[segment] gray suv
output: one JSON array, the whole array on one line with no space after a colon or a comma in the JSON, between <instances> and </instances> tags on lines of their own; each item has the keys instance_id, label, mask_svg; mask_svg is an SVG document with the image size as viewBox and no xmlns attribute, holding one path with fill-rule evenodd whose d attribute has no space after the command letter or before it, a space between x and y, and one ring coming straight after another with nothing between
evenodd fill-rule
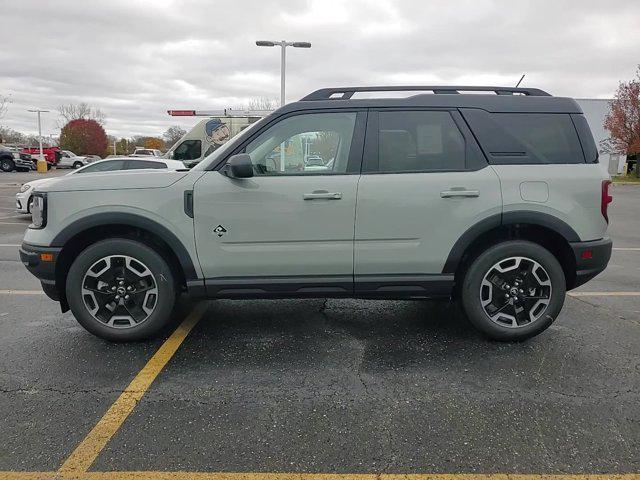
<instances>
[{"instance_id":1,"label":"gray suv","mask_svg":"<svg viewBox=\"0 0 640 480\"><path fill-rule=\"evenodd\" d=\"M52 179L34 192L33 223L25 234L20 257L29 270L41 280L44 291L72 313L87 330L105 339L125 341L145 338L159 331L169 321L177 295L183 292L194 298L234 298L349 297L379 299L458 299L472 324L485 335L496 340L522 340L542 332L558 317L567 292L592 278L606 267L613 247L607 235L607 207L611 200L608 175L599 163L597 150L582 111L573 99L554 97L538 89L495 87L362 87L322 89L281 108L248 128L189 171L89 174ZM376 92L381 97L391 91L406 91L405 98L354 98ZM307 160L321 158L322 168Z\"/></svg>"}]
</instances>

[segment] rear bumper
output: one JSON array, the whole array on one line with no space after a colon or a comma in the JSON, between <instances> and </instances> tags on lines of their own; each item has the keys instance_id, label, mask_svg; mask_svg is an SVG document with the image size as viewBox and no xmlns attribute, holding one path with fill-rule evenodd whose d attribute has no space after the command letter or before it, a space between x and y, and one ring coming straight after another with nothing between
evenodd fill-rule
<instances>
[{"instance_id":1,"label":"rear bumper","mask_svg":"<svg viewBox=\"0 0 640 480\"><path fill-rule=\"evenodd\" d=\"M56 287L55 274L55 267L58 256L62 248L48 247L44 247L23 243L19 249L20 259L25 266L34 276L40 280L44 291L52 300L60 301L60 296ZM53 256L51 261L44 261L41 256L43 254L50 254Z\"/></svg>"},{"instance_id":2,"label":"rear bumper","mask_svg":"<svg viewBox=\"0 0 640 480\"><path fill-rule=\"evenodd\" d=\"M612 250L612 242L610 238L605 238L600 240L584 242L576 242L570 243L575 257L576 265L576 279L573 288L582 285L596 276L605 269L610 259Z\"/></svg>"}]
</instances>

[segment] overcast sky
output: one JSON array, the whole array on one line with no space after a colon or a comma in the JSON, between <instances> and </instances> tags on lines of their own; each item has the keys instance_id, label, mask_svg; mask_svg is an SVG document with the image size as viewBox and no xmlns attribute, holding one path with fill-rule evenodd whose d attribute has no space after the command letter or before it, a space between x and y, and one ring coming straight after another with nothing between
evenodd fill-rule
<instances>
[{"instance_id":1,"label":"overcast sky","mask_svg":"<svg viewBox=\"0 0 640 480\"><path fill-rule=\"evenodd\" d=\"M292 101L317 88L329 86L395 84L477 84L515 85L522 73L527 73L523 86L538 87L557 95L606 98L612 96L620 79L631 79L640 60L640 1L513 1L470 0L466 1L302 0L280 1L256 0L151 0L70 1L0 0L2 35L0 43L0 94L11 94L12 104L0 124L28 133L36 132L35 117L25 110L36 107L52 110L44 118L43 134L58 133L55 126L59 104L86 102L106 113L106 132L116 136L159 135L170 125L178 123L189 129L195 119L173 119L166 114L167 109L207 109L245 106L252 97L279 98L279 49L255 47L257 39L281 39L312 42L312 49L288 49L287 100Z\"/></svg>"}]
</instances>

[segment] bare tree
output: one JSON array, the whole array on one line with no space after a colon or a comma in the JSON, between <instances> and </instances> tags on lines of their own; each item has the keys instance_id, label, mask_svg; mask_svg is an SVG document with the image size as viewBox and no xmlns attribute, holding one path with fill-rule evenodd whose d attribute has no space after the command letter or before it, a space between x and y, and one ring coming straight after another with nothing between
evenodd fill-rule
<instances>
[{"instance_id":1,"label":"bare tree","mask_svg":"<svg viewBox=\"0 0 640 480\"><path fill-rule=\"evenodd\" d=\"M165 140L165 145L168 149L175 144L179 139L187 133L185 129L184 129L178 125L175 125L170 127L164 132L163 137Z\"/></svg>"},{"instance_id":2,"label":"bare tree","mask_svg":"<svg viewBox=\"0 0 640 480\"><path fill-rule=\"evenodd\" d=\"M249 102L247 108L249 110L273 110L277 109L279 105L277 100L272 98L264 97L253 97Z\"/></svg>"},{"instance_id":3,"label":"bare tree","mask_svg":"<svg viewBox=\"0 0 640 480\"><path fill-rule=\"evenodd\" d=\"M24 143L25 139L25 135L19 132L7 127L0 126L0 143Z\"/></svg>"},{"instance_id":4,"label":"bare tree","mask_svg":"<svg viewBox=\"0 0 640 480\"><path fill-rule=\"evenodd\" d=\"M11 103L10 96L0 95L0 118L2 118L6 113L8 109L9 103Z\"/></svg>"},{"instance_id":5,"label":"bare tree","mask_svg":"<svg viewBox=\"0 0 640 480\"><path fill-rule=\"evenodd\" d=\"M84 102L77 104L70 104L62 105L58 108L60 119L57 125L61 128L72 120L83 119L90 120L94 120L101 125L105 125L105 116L99 108L94 108Z\"/></svg>"}]
</instances>

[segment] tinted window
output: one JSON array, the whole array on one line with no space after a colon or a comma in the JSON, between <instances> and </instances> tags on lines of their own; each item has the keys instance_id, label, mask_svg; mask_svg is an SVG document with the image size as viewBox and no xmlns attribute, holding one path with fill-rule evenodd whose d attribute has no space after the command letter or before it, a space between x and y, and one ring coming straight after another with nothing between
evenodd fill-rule
<instances>
[{"instance_id":1,"label":"tinted window","mask_svg":"<svg viewBox=\"0 0 640 480\"><path fill-rule=\"evenodd\" d=\"M93 173L98 172L111 171L122 170L124 167L124 160L111 160L93 164L86 167L82 169L77 171L76 173Z\"/></svg>"},{"instance_id":2,"label":"tinted window","mask_svg":"<svg viewBox=\"0 0 640 480\"><path fill-rule=\"evenodd\" d=\"M599 153L594 141L592 133L584 114L572 114L571 116L579 136L586 162L589 163L594 163L598 162Z\"/></svg>"},{"instance_id":3,"label":"tinted window","mask_svg":"<svg viewBox=\"0 0 640 480\"><path fill-rule=\"evenodd\" d=\"M245 150L251 157L256 175L329 174L339 174L347 171L350 150L357 113L345 112L343 113L325 113L297 115L283 119L262 133L248 144ZM309 164L308 158L315 158L314 164Z\"/></svg>"},{"instance_id":4,"label":"tinted window","mask_svg":"<svg viewBox=\"0 0 640 480\"><path fill-rule=\"evenodd\" d=\"M568 114L506 113L497 113L493 115L499 125L523 145L526 152L537 163L565 164L570 163L585 163L580 143L577 136L576 130Z\"/></svg>"},{"instance_id":5,"label":"tinted window","mask_svg":"<svg viewBox=\"0 0 640 480\"><path fill-rule=\"evenodd\" d=\"M201 155L201 140L184 140L181 144L177 146L173 153L173 158L177 160L190 160L199 159Z\"/></svg>"},{"instance_id":6,"label":"tinted window","mask_svg":"<svg viewBox=\"0 0 640 480\"><path fill-rule=\"evenodd\" d=\"M127 164L126 169L157 169L168 168L164 162L156 161L134 160L128 160Z\"/></svg>"},{"instance_id":7,"label":"tinted window","mask_svg":"<svg viewBox=\"0 0 640 480\"><path fill-rule=\"evenodd\" d=\"M451 170L463 170L465 166L465 140L449 113L445 111L395 111L391 112L380 112L378 122L378 172L405 172Z\"/></svg>"}]
</instances>

